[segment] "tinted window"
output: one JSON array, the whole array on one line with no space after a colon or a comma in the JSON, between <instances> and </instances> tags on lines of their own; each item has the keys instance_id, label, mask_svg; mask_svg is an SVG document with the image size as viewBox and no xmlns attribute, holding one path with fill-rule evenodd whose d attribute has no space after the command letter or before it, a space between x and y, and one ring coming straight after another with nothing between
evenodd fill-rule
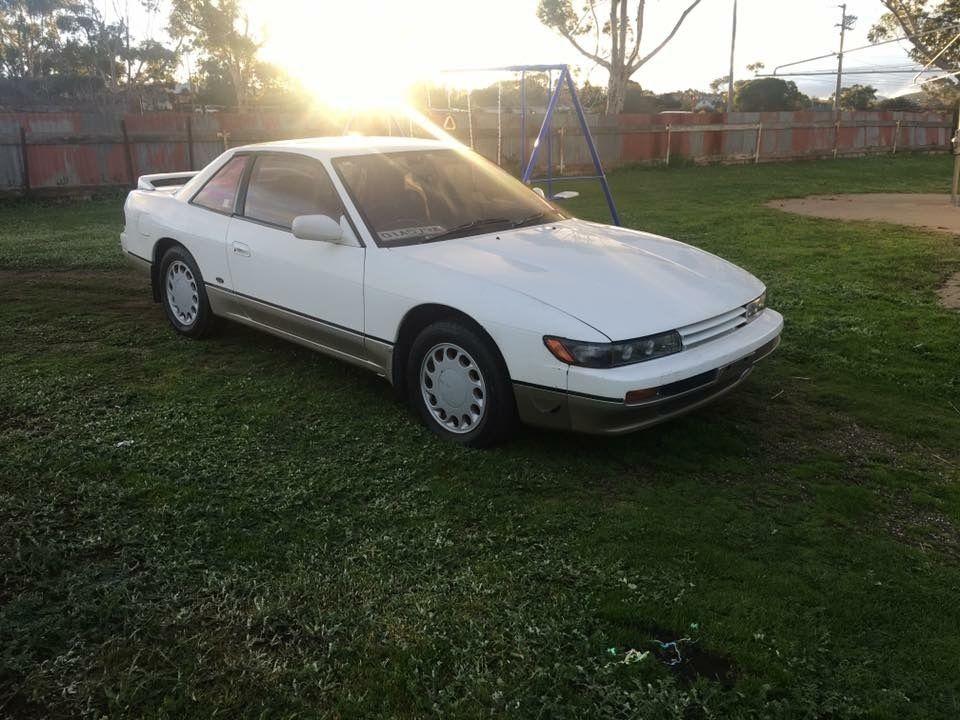
<instances>
[{"instance_id":1,"label":"tinted window","mask_svg":"<svg viewBox=\"0 0 960 720\"><path fill-rule=\"evenodd\" d=\"M194 203L213 210L230 213L234 212L234 206L239 182L244 170L247 160L247 156L236 156L227 162L207 183L193 199Z\"/></svg>"},{"instance_id":2,"label":"tinted window","mask_svg":"<svg viewBox=\"0 0 960 720\"><path fill-rule=\"evenodd\" d=\"M565 215L510 175L474 153L446 149L351 156L334 159L334 165L381 246L401 245L552 222L564 219Z\"/></svg>"},{"instance_id":3,"label":"tinted window","mask_svg":"<svg viewBox=\"0 0 960 720\"><path fill-rule=\"evenodd\" d=\"M302 155L263 155L256 158L247 189L243 215L247 217L287 228L291 227L294 218L301 215L324 214L338 220L342 214L340 199L323 166L317 161L303 156Z\"/></svg>"}]
</instances>

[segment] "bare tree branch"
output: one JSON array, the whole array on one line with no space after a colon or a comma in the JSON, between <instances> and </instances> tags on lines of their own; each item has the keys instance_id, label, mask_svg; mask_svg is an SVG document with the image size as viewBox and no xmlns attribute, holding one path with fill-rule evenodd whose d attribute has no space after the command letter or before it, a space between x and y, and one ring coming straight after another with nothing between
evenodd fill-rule
<instances>
[{"instance_id":1,"label":"bare tree branch","mask_svg":"<svg viewBox=\"0 0 960 720\"><path fill-rule=\"evenodd\" d=\"M688 16L702 0L694 0L681 15L671 31L660 44L655 47L652 51L635 62L628 65L628 74L631 74L651 59L663 49L676 34Z\"/></svg>"},{"instance_id":2,"label":"bare tree branch","mask_svg":"<svg viewBox=\"0 0 960 720\"><path fill-rule=\"evenodd\" d=\"M634 47L627 63L628 67L632 64L638 55L643 35L644 28L645 8L645 0L640 0L638 4L636 21L635 42Z\"/></svg>"},{"instance_id":3,"label":"bare tree branch","mask_svg":"<svg viewBox=\"0 0 960 720\"><path fill-rule=\"evenodd\" d=\"M601 30L596 10L596 4L595 0L589 0L589 6L593 18L595 42L595 54L599 55L600 39Z\"/></svg>"},{"instance_id":4,"label":"bare tree branch","mask_svg":"<svg viewBox=\"0 0 960 720\"><path fill-rule=\"evenodd\" d=\"M572 33L578 35L583 33L582 26L588 15L589 15L594 4L593 0L590 0L585 10L576 20L572 27Z\"/></svg>"},{"instance_id":5,"label":"bare tree branch","mask_svg":"<svg viewBox=\"0 0 960 720\"><path fill-rule=\"evenodd\" d=\"M564 27L558 27L557 29L563 37L567 39L581 54L608 69L611 67L610 61L604 58L598 53L592 53L580 45L579 41Z\"/></svg>"},{"instance_id":6,"label":"bare tree branch","mask_svg":"<svg viewBox=\"0 0 960 720\"><path fill-rule=\"evenodd\" d=\"M936 54L935 50L919 37L922 33L922 29L917 24L913 16L900 0L880 0L888 10L916 50L929 62ZM943 70L953 69L954 63L948 58L941 57L932 63L937 67Z\"/></svg>"}]
</instances>

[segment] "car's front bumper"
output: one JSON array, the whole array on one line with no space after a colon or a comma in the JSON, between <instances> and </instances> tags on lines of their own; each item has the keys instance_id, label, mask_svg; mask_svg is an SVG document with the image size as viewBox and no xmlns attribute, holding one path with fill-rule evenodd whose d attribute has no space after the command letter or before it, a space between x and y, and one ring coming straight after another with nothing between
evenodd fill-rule
<instances>
[{"instance_id":1,"label":"car's front bumper","mask_svg":"<svg viewBox=\"0 0 960 720\"><path fill-rule=\"evenodd\" d=\"M761 318L721 339L661 360L616 369L607 376L608 382L601 386L596 383L603 371L589 370L585 381L581 368L572 368L567 391L521 383L513 384L520 418L528 424L595 434L623 434L660 423L709 403L735 388L750 374L755 364L774 351L779 346L783 322L779 313L767 310ZM639 389L656 389L656 396L642 402L629 404L624 399L628 391ZM603 395L588 394L569 387L585 385L598 388Z\"/></svg>"}]
</instances>

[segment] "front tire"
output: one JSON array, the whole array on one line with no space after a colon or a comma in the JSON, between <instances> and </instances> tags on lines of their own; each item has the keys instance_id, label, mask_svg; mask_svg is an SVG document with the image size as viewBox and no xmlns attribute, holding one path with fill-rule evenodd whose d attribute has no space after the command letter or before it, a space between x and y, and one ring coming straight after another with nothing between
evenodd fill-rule
<instances>
[{"instance_id":1,"label":"front tire","mask_svg":"<svg viewBox=\"0 0 960 720\"><path fill-rule=\"evenodd\" d=\"M427 327L413 341L407 364L407 388L409 402L426 425L439 436L466 446L478 448L490 446L505 439L516 426L516 408L509 376L502 360L490 341L474 329L455 322L441 321Z\"/></svg>"},{"instance_id":2,"label":"front tire","mask_svg":"<svg viewBox=\"0 0 960 720\"><path fill-rule=\"evenodd\" d=\"M170 248L162 257L159 276L161 302L168 320L175 331L189 338L198 339L210 334L214 328L215 318L210 307L202 276L194 258L184 247L178 245Z\"/></svg>"}]
</instances>

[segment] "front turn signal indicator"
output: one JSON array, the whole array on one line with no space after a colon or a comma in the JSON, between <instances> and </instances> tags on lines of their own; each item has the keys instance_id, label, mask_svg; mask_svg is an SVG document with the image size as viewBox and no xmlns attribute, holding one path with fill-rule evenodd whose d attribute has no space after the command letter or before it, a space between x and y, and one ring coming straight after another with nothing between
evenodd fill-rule
<instances>
[{"instance_id":1,"label":"front turn signal indicator","mask_svg":"<svg viewBox=\"0 0 960 720\"><path fill-rule=\"evenodd\" d=\"M567 364L575 364L576 360L559 339L551 337L544 338L545 345L556 358Z\"/></svg>"},{"instance_id":2,"label":"front turn signal indicator","mask_svg":"<svg viewBox=\"0 0 960 720\"><path fill-rule=\"evenodd\" d=\"M640 389L627 392L625 399L625 404L637 404L657 397L658 393L658 388L650 388L648 389Z\"/></svg>"}]
</instances>

